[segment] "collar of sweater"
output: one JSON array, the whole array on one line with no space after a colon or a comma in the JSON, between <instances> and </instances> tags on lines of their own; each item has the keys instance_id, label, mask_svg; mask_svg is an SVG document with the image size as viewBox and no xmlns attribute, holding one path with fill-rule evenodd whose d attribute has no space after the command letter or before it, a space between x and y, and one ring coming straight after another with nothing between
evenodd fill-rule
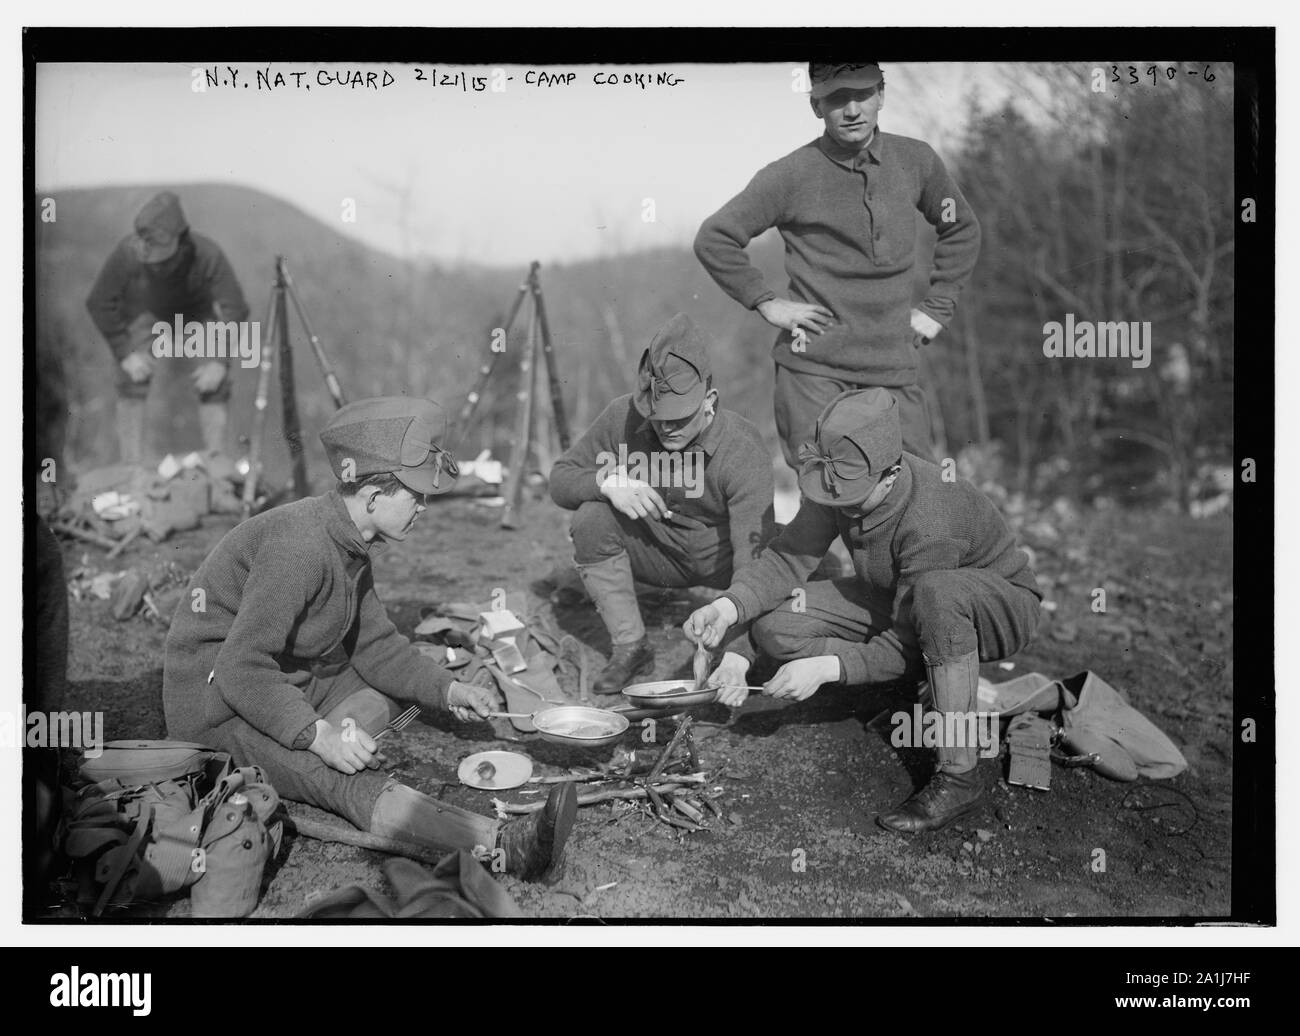
<instances>
[{"instance_id":1,"label":"collar of sweater","mask_svg":"<svg viewBox=\"0 0 1300 1036\"><path fill-rule=\"evenodd\" d=\"M828 133L824 133L817 143L822 152L833 161L842 166L855 171L859 168L861 159L868 159L876 164L880 164L881 132L877 126L866 145L859 149L849 149L835 141Z\"/></svg>"},{"instance_id":2,"label":"collar of sweater","mask_svg":"<svg viewBox=\"0 0 1300 1036\"><path fill-rule=\"evenodd\" d=\"M349 559L366 560L383 551L387 545L381 538L367 543L354 522L341 495L335 490L327 493L320 498L326 529L331 538Z\"/></svg>"},{"instance_id":3,"label":"collar of sweater","mask_svg":"<svg viewBox=\"0 0 1300 1036\"><path fill-rule=\"evenodd\" d=\"M857 524L861 533L865 534L879 527L897 516L908 505L913 487L913 478L911 466L904 460L900 472L890 491L880 505L862 518L849 518L850 523Z\"/></svg>"}]
</instances>

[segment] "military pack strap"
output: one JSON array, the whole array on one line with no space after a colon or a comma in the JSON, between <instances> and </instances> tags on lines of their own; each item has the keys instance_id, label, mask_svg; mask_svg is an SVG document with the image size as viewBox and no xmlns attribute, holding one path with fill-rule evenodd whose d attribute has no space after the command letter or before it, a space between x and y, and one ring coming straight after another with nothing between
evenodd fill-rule
<instances>
[{"instance_id":1,"label":"military pack strap","mask_svg":"<svg viewBox=\"0 0 1300 1036\"><path fill-rule=\"evenodd\" d=\"M146 807L137 822L134 831L125 845L114 851L116 857L106 878L104 887L92 910L92 916L98 917L109 903L136 856L152 821L152 808Z\"/></svg>"}]
</instances>

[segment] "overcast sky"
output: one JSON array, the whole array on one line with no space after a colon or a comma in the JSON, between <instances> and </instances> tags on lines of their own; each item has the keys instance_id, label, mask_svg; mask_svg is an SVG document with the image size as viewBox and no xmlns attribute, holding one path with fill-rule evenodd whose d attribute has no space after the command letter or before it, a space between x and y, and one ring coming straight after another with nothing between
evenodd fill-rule
<instances>
[{"instance_id":1,"label":"overcast sky","mask_svg":"<svg viewBox=\"0 0 1300 1036\"><path fill-rule=\"evenodd\" d=\"M435 85L409 65L234 64L234 84L193 91L194 68L218 66L223 83L232 79L225 63L44 65L37 67L37 191L115 184L217 181L251 185L292 201L309 213L393 253L516 265L533 258L555 261L690 241L701 220L744 186L757 169L820 133L793 65L541 66L533 71L577 73L571 86L527 85L528 67L506 66L504 92L463 90L459 85ZM925 138L944 156L955 148L972 93L997 102L1008 88L986 65L885 65L887 88L880 126L888 131ZM595 85L594 74L669 72L682 81L676 86ZM320 83L319 76L358 71L392 75L392 84L377 90ZM493 76L492 67L437 67L438 75ZM283 75L285 86L265 89L257 72ZM341 222L346 197L356 200L356 223Z\"/></svg>"}]
</instances>

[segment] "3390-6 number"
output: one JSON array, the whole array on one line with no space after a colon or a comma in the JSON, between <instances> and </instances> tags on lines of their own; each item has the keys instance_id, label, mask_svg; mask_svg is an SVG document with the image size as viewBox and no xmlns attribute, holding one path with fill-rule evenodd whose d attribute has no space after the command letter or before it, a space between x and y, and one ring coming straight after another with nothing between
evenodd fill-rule
<instances>
[{"instance_id":1,"label":"3390-6 number","mask_svg":"<svg viewBox=\"0 0 1300 1036\"><path fill-rule=\"evenodd\" d=\"M1157 83L1162 70L1167 81L1174 81L1179 71L1176 66L1166 66L1162 69L1156 65L1152 64L1147 67L1143 74L1150 78L1152 84ZM1189 76L1199 75L1206 83L1214 82L1217 78L1209 65L1205 65L1202 71L1189 70L1185 74ZM1127 82L1131 84L1137 84L1141 82L1138 66L1126 66ZM1111 65L1112 82L1124 82L1125 78L1118 65Z\"/></svg>"}]
</instances>

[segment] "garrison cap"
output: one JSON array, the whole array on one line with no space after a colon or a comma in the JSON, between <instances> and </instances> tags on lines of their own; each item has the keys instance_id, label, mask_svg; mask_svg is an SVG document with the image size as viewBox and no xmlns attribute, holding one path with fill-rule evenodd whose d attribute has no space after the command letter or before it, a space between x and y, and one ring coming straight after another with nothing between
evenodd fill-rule
<instances>
[{"instance_id":1,"label":"garrison cap","mask_svg":"<svg viewBox=\"0 0 1300 1036\"><path fill-rule=\"evenodd\" d=\"M846 392L836 397L822 412L817 421L814 442L804 443L799 452L799 486L804 496L818 503L838 507L855 506L867 498L884 472L902 457L902 444L897 402L888 390L877 387Z\"/></svg>"},{"instance_id":2,"label":"garrison cap","mask_svg":"<svg viewBox=\"0 0 1300 1036\"><path fill-rule=\"evenodd\" d=\"M840 89L864 89L876 86L883 82L883 74L876 62L849 64L825 63L809 62L809 74L811 85L811 96L815 99L821 99Z\"/></svg>"},{"instance_id":3,"label":"garrison cap","mask_svg":"<svg viewBox=\"0 0 1300 1036\"><path fill-rule=\"evenodd\" d=\"M371 474L390 473L413 492L428 495L446 493L454 486L459 470L454 458L440 446L447 434L447 421L441 407L426 399L397 396L369 398L350 403L337 410L320 436L335 475L342 481L357 480Z\"/></svg>"},{"instance_id":4,"label":"garrison cap","mask_svg":"<svg viewBox=\"0 0 1300 1036\"><path fill-rule=\"evenodd\" d=\"M694 415L700 408L707 392L706 384L711 372L707 355L707 343L705 337L688 316L678 313L661 327L640 359L634 405L643 417L661 420L676 420Z\"/></svg>"},{"instance_id":5,"label":"garrison cap","mask_svg":"<svg viewBox=\"0 0 1300 1036\"><path fill-rule=\"evenodd\" d=\"M157 194L143 206L134 221L135 237L133 243L138 258L145 263L159 263L171 258L177 251L180 237L188 227L177 195L172 192L166 191Z\"/></svg>"}]
</instances>

